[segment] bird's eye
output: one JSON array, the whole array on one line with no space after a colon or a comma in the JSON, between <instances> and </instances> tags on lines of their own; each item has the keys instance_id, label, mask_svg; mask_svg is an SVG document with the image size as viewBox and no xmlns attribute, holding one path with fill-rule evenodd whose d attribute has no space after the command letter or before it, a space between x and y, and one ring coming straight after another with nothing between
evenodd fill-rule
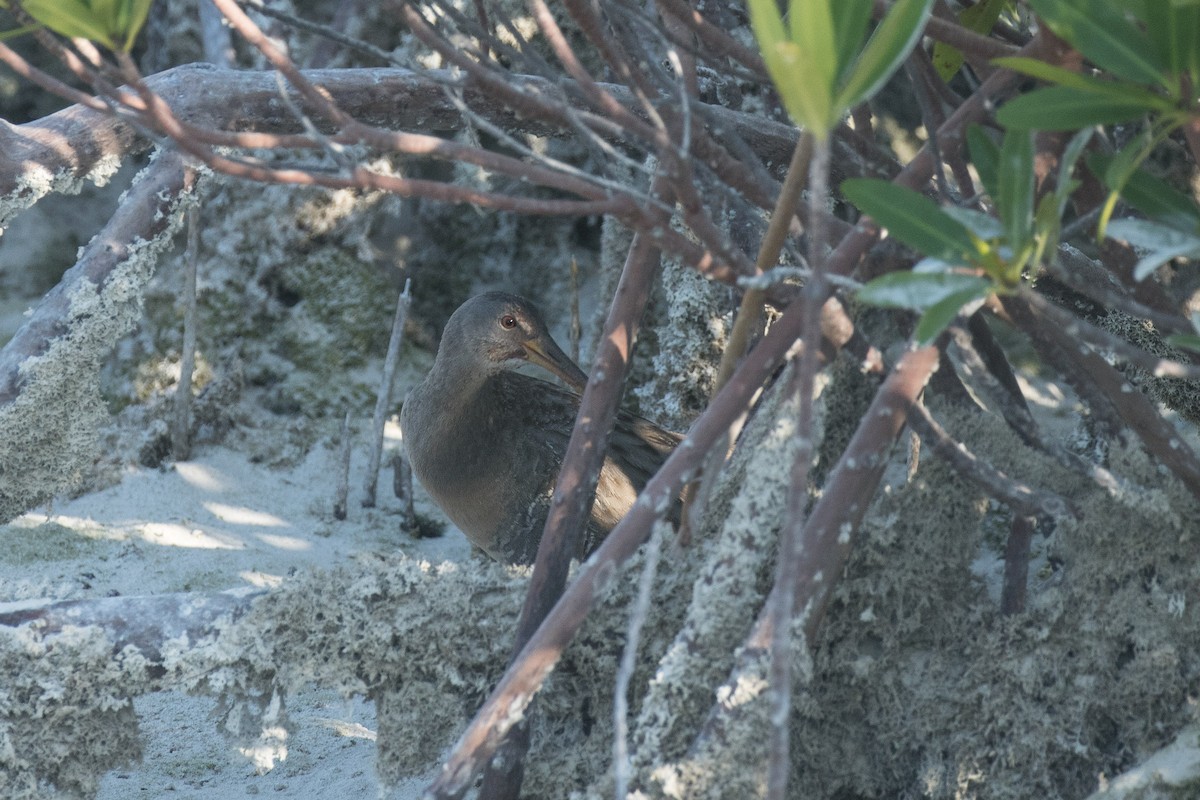
<instances>
[{"instance_id":1,"label":"bird's eye","mask_svg":"<svg viewBox=\"0 0 1200 800\"><path fill-rule=\"evenodd\" d=\"M517 325L517 321L514 315L508 314L504 314L500 319L501 326L506 329L514 329Z\"/></svg>"}]
</instances>

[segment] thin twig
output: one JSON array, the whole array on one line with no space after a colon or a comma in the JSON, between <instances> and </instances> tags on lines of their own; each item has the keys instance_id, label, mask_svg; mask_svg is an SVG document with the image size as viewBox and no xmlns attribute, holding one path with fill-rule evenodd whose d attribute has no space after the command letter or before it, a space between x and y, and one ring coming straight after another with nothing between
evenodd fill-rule
<instances>
[{"instance_id":1,"label":"thin twig","mask_svg":"<svg viewBox=\"0 0 1200 800\"><path fill-rule=\"evenodd\" d=\"M994 498L1010 507L1017 516L1075 517L1076 512L1066 499L1054 493L1032 487L1025 483L1014 479L970 451L965 444L954 439L932 416L922 402L916 402L909 409L909 425L924 441L935 455L950 464L959 476L977 485Z\"/></svg>"},{"instance_id":2,"label":"thin twig","mask_svg":"<svg viewBox=\"0 0 1200 800\"><path fill-rule=\"evenodd\" d=\"M1001 614L1012 615L1024 611L1028 578L1029 557L1032 538L1036 530L1036 520L1028 516L1014 515L1005 547L1005 563L1001 599Z\"/></svg>"},{"instance_id":3,"label":"thin twig","mask_svg":"<svg viewBox=\"0 0 1200 800\"><path fill-rule=\"evenodd\" d=\"M1040 308L1028 302L1027 293L1000 298L1003 307L1039 348L1060 369L1071 372L1078 380L1084 381L1118 413L1121 419L1141 440L1147 451L1169 468L1194 495L1200 496L1200 462L1187 442L1158 411L1152 402L1103 358L1089 347L1079 345L1067 331L1049 317L1042 314ZM1043 347L1044 342L1050 344L1050 348Z\"/></svg>"},{"instance_id":4,"label":"thin twig","mask_svg":"<svg viewBox=\"0 0 1200 800\"><path fill-rule=\"evenodd\" d=\"M1091 462L1060 444L1045 437L1025 402L1017 384L1015 393L1009 383L1009 377L1015 385L1015 376L1008 376L988 364L995 364L995 359L986 360L976 346L977 334L973 331L971 335L956 325L950 327L951 341L948 351L958 360L959 372L973 380L986 391L988 399L996 406L1002 417L1026 444L1052 457L1062 466L1091 480L1112 496L1124 491L1125 485L1120 478L1102 466Z\"/></svg>"},{"instance_id":5,"label":"thin twig","mask_svg":"<svg viewBox=\"0 0 1200 800\"><path fill-rule=\"evenodd\" d=\"M974 32L958 24L944 20L936 16L931 16L927 21L924 33L930 38L950 45L963 52L965 56L985 62L996 58L1017 55L1018 49L989 37ZM874 12L877 19L886 13L890 5L886 0L875 0Z\"/></svg>"},{"instance_id":6,"label":"thin twig","mask_svg":"<svg viewBox=\"0 0 1200 800\"><path fill-rule=\"evenodd\" d=\"M630 611L624 648L614 683L614 699L613 714L614 720L613 767L615 787L613 796L618 800L625 800L632 772L628 752L628 695L629 687L637 662L637 654L641 633L648 615L653 588L660 557L664 523L658 522L653 527L645 548L645 560L638 584L638 590Z\"/></svg>"},{"instance_id":7,"label":"thin twig","mask_svg":"<svg viewBox=\"0 0 1200 800\"><path fill-rule=\"evenodd\" d=\"M1163 358L1148 352L1109 332L1061 308L1034 291L1021 292L1023 299L1038 313L1054 324L1059 326L1070 336L1101 350L1109 350L1122 359L1155 377L1194 380L1200 379L1200 366Z\"/></svg>"},{"instance_id":8,"label":"thin twig","mask_svg":"<svg viewBox=\"0 0 1200 800\"><path fill-rule=\"evenodd\" d=\"M572 257L570 264L570 322L568 338L569 346L569 354L575 363L580 363L580 349L582 333L580 306L579 267L576 259Z\"/></svg>"},{"instance_id":9,"label":"thin twig","mask_svg":"<svg viewBox=\"0 0 1200 800\"><path fill-rule=\"evenodd\" d=\"M1072 289L1092 299L1107 309L1114 309L1151 322L1161 333L1194 333L1191 325L1183 316L1164 312L1139 302L1127 293L1124 286L1107 271L1075 247L1065 243L1060 246L1052 263L1048 265L1049 273Z\"/></svg>"},{"instance_id":10,"label":"thin twig","mask_svg":"<svg viewBox=\"0 0 1200 800\"><path fill-rule=\"evenodd\" d=\"M173 457L179 462L190 458L190 413L193 389L197 327L197 315L196 302L199 238L199 210L194 206L189 208L186 215L187 231L187 242L184 260L182 297L184 320L180 365L180 375L174 399L174 420L172 442Z\"/></svg>"},{"instance_id":11,"label":"thin twig","mask_svg":"<svg viewBox=\"0 0 1200 800\"><path fill-rule=\"evenodd\" d=\"M333 509L333 515L336 520L343 521L347 518L349 485L349 475L352 447L350 429L351 411L347 409L339 430L339 438L341 447L339 461L338 479L335 488L335 495Z\"/></svg>"},{"instance_id":12,"label":"thin twig","mask_svg":"<svg viewBox=\"0 0 1200 800\"><path fill-rule=\"evenodd\" d=\"M70 102L102 112L107 111L109 107L104 101L77 90L45 72L34 67L5 43L0 40L0 58L13 72L51 94L62 98Z\"/></svg>"},{"instance_id":13,"label":"thin twig","mask_svg":"<svg viewBox=\"0 0 1200 800\"><path fill-rule=\"evenodd\" d=\"M728 57L750 70L761 79L765 80L767 76L765 64L757 51L747 46L708 20L688 4L687 0L658 0L657 5L678 19L687 22L690 30L700 39L704 46L702 52L707 57L715 59Z\"/></svg>"},{"instance_id":14,"label":"thin twig","mask_svg":"<svg viewBox=\"0 0 1200 800\"><path fill-rule=\"evenodd\" d=\"M394 495L399 501L403 514L402 530L410 534L416 532L417 528L414 507L413 481L411 467L407 458L404 448L400 447L393 452L391 459L391 465L393 472L393 489Z\"/></svg>"},{"instance_id":15,"label":"thin twig","mask_svg":"<svg viewBox=\"0 0 1200 800\"><path fill-rule=\"evenodd\" d=\"M375 507L377 484L381 461L385 426L391 403L395 372L400 353L408 311L411 305L411 279L406 279L404 289L399 295L395 312L372 420L372 441L368 456L368 465L364 485L363 507Z\"/></svg>"},{"instance_id":16,"label":"thin twig","mask_svg":"<svg viewBox=\"0 0 1200 800\"><path fill-rule=\"evenodd\" d=\"M340 39L353 39L345 35L346 30L353 24L354 20L362 18L364 11L362 0L339 0L331 22L328 26L321 26L323 30L319 41L315 42L310 52L306 65L311 68L323 68L333 62L339 51L338 47L341 43ZM334 36L325 35L326 31ZM264 7L260 5L260 10Z\"/></svg>"},{"instance_id":17,"label":"thin twig","mask_svg":"<svg viewBox=\"0 0 1200 800\"><path fill-rule=\"evenodd\" d=\"M761 275L776 266L804 187L808 182L809 165L813 151L813 136L806 132L797 142L784 184L779 193L767 230L760 245L755 265L755 275ZM761 328L762 307L765 297L763 288L749 288L744 294L719 366L714 388L714 392L722 387L732 373L735 365L745 352L752 332Z\"/></svg>"},{"instance_id":18,"label":"thin twig","mask_svg":"<svg viewBox=\"0 0 1200 800\"><path fill-rule=\"evenodd\" d=\"M827 293L824 279L825 249L825 228L820 214L814 213L809 220L808 257L813 274L805 285L801 299L805 323L802 334L803 348L798 360L793 391L800 398L796 435L797 442L788 492L787 515L781 534L775 586L767 609L771 620L770 698L770 744L768 748L767 797L771 800L786 800L790 770L790 725L792 686L792 620L805 550L806 524L810 472L813 456L814 385L819 362L818 345L821 335L820 310ZM830 148L827 135L814 135L809 173L809 196L812 209L823 207L829 194L829 166Z\"/></svg>"},{"instance_id":19,"label":"thin twig","mask_svg":"<svg viewBox=\"0 0 1200 800\"><path fill-rule=\"evenodd\" d=\"M268 5L260 0L237 0L239 5L253 8L256 13L278 20L299 30L316 35L347 48L378 59L382 63L396 63L392 54L363 40L351 37L331 26L319 24L288 13Z\"/></svg>"}]
</instances>

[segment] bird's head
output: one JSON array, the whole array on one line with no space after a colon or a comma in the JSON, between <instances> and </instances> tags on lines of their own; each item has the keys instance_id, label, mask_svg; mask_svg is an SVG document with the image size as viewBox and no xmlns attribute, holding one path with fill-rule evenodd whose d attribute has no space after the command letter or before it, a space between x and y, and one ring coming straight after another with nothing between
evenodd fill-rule
<instances>
[{"instance_id":1,"label":"bird's head","mask_svg":"<svg viewBox=\"0 0 1200 800\"><path fill-rule=\"evenodd\" d=\"M533 304L521 297L503 292L488 292L469 299L455 311L447 322L439 349L439 356L471 360L476 368L487 374L518 367L523 362L533 363L559 377L577 392L582 392L587 380L586 374L564 353L551 336L542 315Z\"/></svg>"}]
</instances>

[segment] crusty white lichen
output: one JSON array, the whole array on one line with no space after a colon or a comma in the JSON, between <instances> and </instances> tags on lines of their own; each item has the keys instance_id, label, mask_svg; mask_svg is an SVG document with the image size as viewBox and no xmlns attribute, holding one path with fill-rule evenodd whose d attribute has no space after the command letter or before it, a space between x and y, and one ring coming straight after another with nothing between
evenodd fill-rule
<instances>
[{"instance_id":1,"label":"crusty white lichen","mask_svg":"<svg viewBox=\"0 0 1200 800\"><path fill-rule=\"evenodd\" d=\"M645 381L633 391L642 411L668 427L683 431L705 406L712 391L731 317L726 308L730 297L728 288L711 282L675 258L665 258L661 272L663 302L659 311L660 321L653 331L656 346Z\"/></svg>"},{"instance_id":2,"label":"crusty white lichen","mask_svg":"<svg viewBox=\"0 0 1200 800\"><path fill-rule=\"evenodd\" d=\"M768 576L783 519L788 483L795 446L796 398L786 396L786 381L779 381L755 415L718 490L705 511L702 532L712 539L703 541L705 562L693 584L688 613L652 678L635 727L636 763L641 770L652 770L661 763L683 755L712 701L713 691L729 674L735 649L742 643L765 596Z\"/></svg>"},{"instance_id":3,"label":"crusty white lichen","mask_svg":"<svg viewBox=\"0 0 1200 800\"><path fill-rule=\"evenodd\" d=\"M145 655L130 646L114 655L113 638L98 627L78 627L46 636L35 626L0 630L0 665L18 678L11 691L0 693L0 790L16 799L92 792L101 774L138 756L137 728L129 700L145 692L172 689L214 695L220 700L219 730L267 768L287 738L286 694L313 684L375 699L378 718L379 772L386 783L427 771L458 734L508 664L512 631L523 600L529 571L480 562L438 565L397 557L366 557L357 564L303 575L255 601L252 608L236 620L224 619L206 633L177 636L164 643L152 666ZM561 666L539 698L527 787L536 796L558 796L571 787L582 789L606 768L611 740L611 687L634 581L618 575L608 596L568 649ZM645 636L638 684L643 686L679 620L680 598L690 587L693 558L683 557L664 570L654 592L663 610ZM45 727L47 717L60 723Z\"/></svg>"},{"instance_id":4,"label":"crusty white lichen","mask_svg":"<svg viewBox=\"0 0 1200 800\"><path fill-rule=\"evenodd\" d=\"M137 759L142 749L130 700L149 687L145 658L135 652L113 653L112 643L98 628L70 628L47 642L31 627L16 630L0 629L0 666L6 675L4 691L0 692L0 795L11 800L42 800L58 796L91 796L104 772Z\"/></svg>"},{"instance_id":5,"label":"crusty white lichen","mask_svg":"<svg viewBox=\"0 0 1200 800\"><path fill-rule=\"evenodd\" d=\"M18 213L32 206L44 197L52 193L75 194L79 193L87 181L103 187L122 165L122 159L115 155L107 155L98 158L84 176L77 175L70 169L51 170L36 161L25 162L23 170L10 194L0 198L0 234Z\"/></svg>"},{"instance_id":6,"label":"crusty white lichen","mask_svg":"<svg viewBox=\"0 0 1200 800\"><path fill-rule=\"evenodd\" d=\"M151 240L133 242L125 257L99 286L83 276L76 280L62 321L67 331L51 340L45 353L27 358L20 366L22 385L19 395L0 410L0 521L8 519L74 485L95 458L98 429L108 415L97 386L100 366L120 337L132 329L140 318L142 291L156 268L161 253L170 243L182 217L177 208L172 221Z\"/></svg>"},{"instance_id":7,"label":"crusty white lichen","mask_svg":"<svg viewBox=\"0 0 1200 800\"><path fill-rule=\"evenodd\" d=\"M1061 521L1034 540L1035 551L1044 553L1047 572L1031 576L1027 611L1005 618L972 566L986 549L984 499L937 460L925 454L914 477L876 500L827 616L812 689L794 728L795 791L804 794L892 795L903 792L929 798L1076 798L1097 788L1097 776L1125 770L1139 753L1159 746L1190 717L1189 700L1200 677L1200 614L1177 602L1200 577L1194 554L1200 508L1187 491L1136 448L1114 447L1109 466L1135 484L1159 486L1163 500L1133 507L1030 449L993 416L934 406L951 431L1006 472L1070 497L1081 515Z\"/></svg>"}]
</instances>

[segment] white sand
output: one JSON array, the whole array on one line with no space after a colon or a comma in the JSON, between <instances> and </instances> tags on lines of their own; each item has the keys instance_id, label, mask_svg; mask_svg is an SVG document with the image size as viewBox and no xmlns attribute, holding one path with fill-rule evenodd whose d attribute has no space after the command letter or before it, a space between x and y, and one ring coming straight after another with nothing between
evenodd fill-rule
<instances>
[{"instance_id":1,"label":"white sand","mask_svg":"<svg viewBox=\"0 0 1200 800\"><path fill-rule=\"evenodd\" d=\"M357 445L351 473L349 519L339 523L332 516L336 451L318 444L297 468L280 470L249 462L246 456L225 447L199 448L193 460L162 470L132 467L117 486L26 514L0 529L4 542L24 540L33 551L15 559L0 559L0 586L6 599L46 596L56 599L211 590L240 586L277 586L298 570L332 567L363 552L404 550L434 561L467 558L470 550L462 535L450 528L443 538L415 541L399 532L399 505L392 495L389 470L381 477L378 509L361 508L365 445ZM169 797L207 799L270 795L292 798L373 798L381 794L375 775L375 717L372 703L316 688L287 697L291 727L285 760L261 775L253 762L218 733L214 699L166 692L136 699L144 752L143 763L104 776L99 796L105 800ZM388 796L403 798L416 795L426 782L417 779ZM37 537L47 533L48 549L37 551ZM398 431L392 427L388 446L398 446Z\"/></svg>"}]
</instances>

